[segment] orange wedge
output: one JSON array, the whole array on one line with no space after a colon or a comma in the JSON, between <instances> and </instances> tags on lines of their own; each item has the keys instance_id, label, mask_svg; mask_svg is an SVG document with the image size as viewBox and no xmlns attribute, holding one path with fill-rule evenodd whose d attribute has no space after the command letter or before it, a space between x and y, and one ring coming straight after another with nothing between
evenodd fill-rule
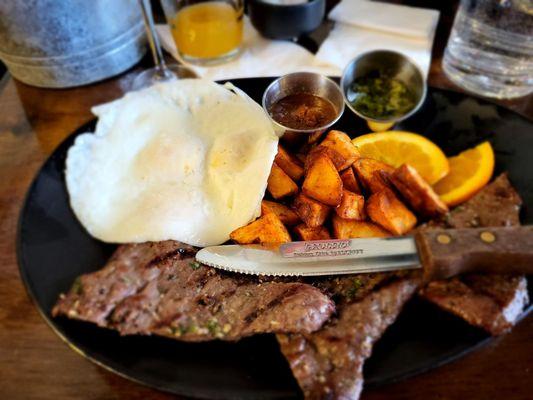
<instances>
[{"instance_id":1,"label":"orange wedge","mask_svg":"<svg viewBox=\"0 0 533 400\"><path fill-rule=\"evenodd\" d=\"M356 138L351 141L358 149L362 157L373 158L388 164L394 167L398 167L405 163L412 165L428 183L434 184L448 174L449 168L448 160L440 148L428 139L423 136L413 133L401 131L387 131L389 132L371 133Z\"/></svg>"},{"instance_id":2,"label":"orange wedge","mask_svg":"<svg viewBox=\"0 0 533 400\"><path fill-rule=\"evenodd\" d=\"M454 157L449 158L450 170L449 174L433 186L435 191L448 206L455 206L469 199L489 182L492 176L494 167L494 153L492 147L489 142L484 142L479 145L471 149L465 151Z\"/></svg>"}]
</instances>

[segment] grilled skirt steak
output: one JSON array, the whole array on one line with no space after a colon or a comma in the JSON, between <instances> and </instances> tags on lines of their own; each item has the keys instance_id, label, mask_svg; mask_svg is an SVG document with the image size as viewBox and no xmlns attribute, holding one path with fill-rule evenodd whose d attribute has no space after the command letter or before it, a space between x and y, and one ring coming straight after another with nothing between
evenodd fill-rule
<instances>
[{"instance_id":1,"label":"grilled skirt steak","mask_svg":"<svg viewBox=\"0 0 533 400\"><path fill-rule=\"evenodd\" d=\"M422 296L442 308L462 318L471 324L482 328L494 335L503 334L513 326L529 301L528 296L526 276L498 275L470 274L452 278L448 280L432 282L420 291ZM475 196L464 204L454 209L445 220L431 222L424 229L430 229L434 227L461 228L469 227L512 226L519 225L519 211L522 202L518 194L511 185L506 175L502 174Z\"/></svg>"},{"instance_id":2,"label":"grilled skirt steak","mask_svg":"<svg viewBox=\"0 0 533 400\"><path fill-rule=\"evenodd\" d=\"M194 259L195 249L172 240L166 242L135 244L120 246L103 270L81 276L74 284L68 294L62 295L52 312L53 316L63 315L73 318L95 323L100 326L118 330L122 334L154 334L172 337L185 341L203 341L215 339L234 340L257 333L278 332L301 332L308 333L319 329L334 311L334 303L318 289L304 283L270 280L262 281L256 278L233 274L227 274L199 264Z\"/></svg>"},{"instance_id":3,"label":"grilled skirt steak","mask_svg":"<svg viewBox=\"0 0 533 400\"><path fill-rule=\"evenodd\" d=\"M408 277L388 283L367 295L367 289L361 299L352 302L348 299L342 300L338 306L338 315L330 320L320 331L308 334L278 334L277 336L282 352L287 359L306 399L324 399L355 400L359 398L363 384L363 363L370 356L373 345L396 319L405 303L410 299L418 287L419 279ZM357 276L350 279L357 280Z\"/></svg>"}]
</instances>

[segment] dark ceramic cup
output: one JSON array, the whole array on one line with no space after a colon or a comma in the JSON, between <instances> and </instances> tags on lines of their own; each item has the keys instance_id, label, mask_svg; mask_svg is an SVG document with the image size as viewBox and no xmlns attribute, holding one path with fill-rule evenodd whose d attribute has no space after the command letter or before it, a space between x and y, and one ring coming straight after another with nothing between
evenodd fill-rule
<instances>
[{"instance_id":1,"label":"dark ceramic cup","mask_svg":"<svg viewBox=\"0 0 533 400\"><path fill-rule=\"evenodd\" d=\"M325 0L312 0L305 3L290 5L275 4L269 3L259 0L250 0L248 3L248 13L253 26L264 36L271 39L292 39L315 30L321 24L325 14Z\"/></svg>"}]
</instances>

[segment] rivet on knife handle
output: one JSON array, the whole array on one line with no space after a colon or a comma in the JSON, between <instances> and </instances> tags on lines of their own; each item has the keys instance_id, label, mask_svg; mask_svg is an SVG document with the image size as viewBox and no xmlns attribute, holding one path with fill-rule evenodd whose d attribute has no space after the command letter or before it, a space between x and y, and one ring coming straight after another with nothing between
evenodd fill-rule
<instances>
[{"instance_id":1,"label":"rivet on knife handle","mask_svg":"<svg viewBox=\"0 0 533 400\"><path fill-rule=\"evenodd\" d=\"M426 280L443 279L463 273L480 271L478 272L533 274L533 226L520 226L522 227L450 229L423 230L416 233L415 237Z\"/></svg>"}]
</instances>

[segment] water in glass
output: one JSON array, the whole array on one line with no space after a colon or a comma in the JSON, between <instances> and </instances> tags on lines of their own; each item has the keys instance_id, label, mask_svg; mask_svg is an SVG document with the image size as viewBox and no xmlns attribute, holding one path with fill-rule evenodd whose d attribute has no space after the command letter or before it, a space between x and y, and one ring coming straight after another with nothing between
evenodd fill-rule
<instances>
[{"instance_id":1,"label":"water in glass","mask_svg":"<svg viewBox=\"0 0 533 400\"><path fill-rule=\"evenodd\" d=\"M460 86L477 94L497 98L511 98L523 96L533 92L533 0L462 0L459 7L445 53L443 63L443 69L450 79Z\"/></svg>"}]
</instances>

